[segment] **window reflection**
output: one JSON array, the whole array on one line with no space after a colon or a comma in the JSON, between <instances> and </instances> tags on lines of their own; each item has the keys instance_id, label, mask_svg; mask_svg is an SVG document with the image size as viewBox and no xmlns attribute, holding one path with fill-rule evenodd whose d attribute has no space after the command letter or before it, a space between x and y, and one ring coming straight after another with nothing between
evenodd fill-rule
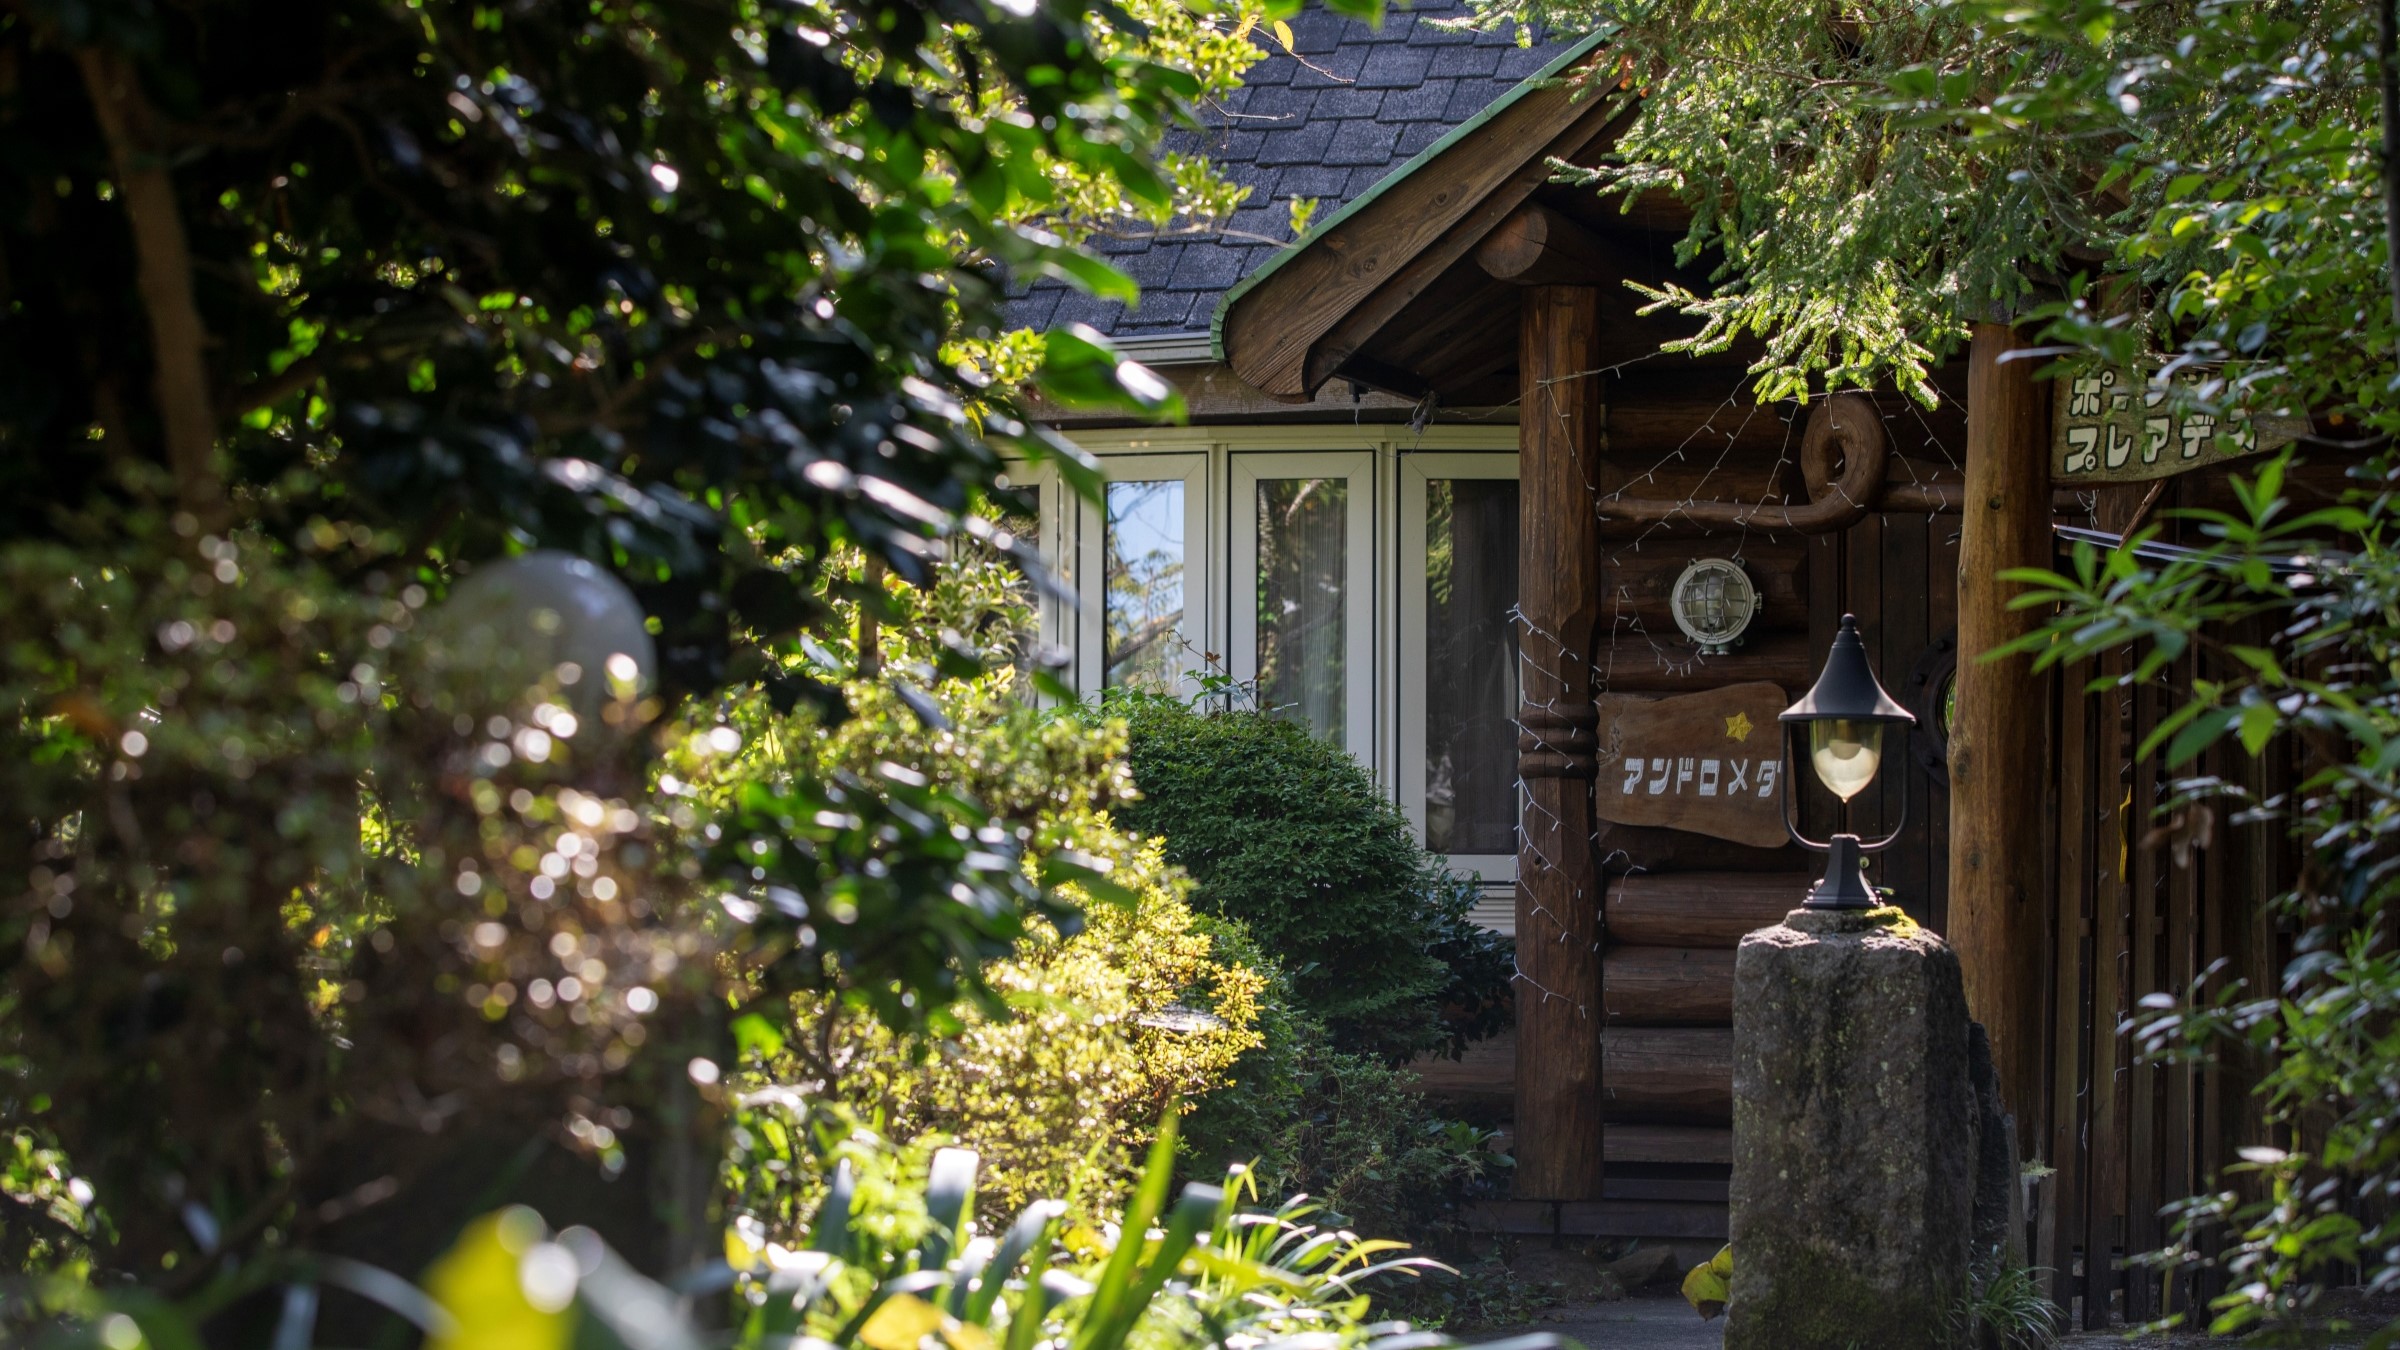
<instances>
[{"instance_id":1,"label":"window reflection","mask_svg":"<svg viewBox=\"0 0 2400 1350\"><path fill-rule=\"evenodd\" d=\"M1173 692L1181 666L1180 653L1184 646L1185 486L1181 480L1110 482L1105 493L1104 684Z\"/></svg>"},{"instance_id":2,"label":"window reflection","mask_svg":"<svg viewBox=\"0 0 2400 1350\"><path fill-rule=\"evenodd\" d=\"M1517 634L1512 613L1516 601L1518 534L1518 484L1507 479L1430 480L1427 491L1425 763L1426 845L1436 853L1467 855L1513 854L1516 850L1517 800L1516 780Z\"/></svg>"}]
</instances>

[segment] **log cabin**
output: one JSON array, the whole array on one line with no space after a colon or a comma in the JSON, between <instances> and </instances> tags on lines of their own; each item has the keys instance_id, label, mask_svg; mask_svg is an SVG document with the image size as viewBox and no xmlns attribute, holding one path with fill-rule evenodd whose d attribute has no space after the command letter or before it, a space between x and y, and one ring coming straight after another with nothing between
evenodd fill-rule
<instances>
[{"instance_id":1,"label":"log cabin","mask_svg":"<svg viewBox=\"0 0 2400 1350\"><path fill-rule=\"evenodd\" d=\"M1261 203L1230 232L1111 245L1146 289L1132 310L1038 290L1022 302L1035 326L1089 323L1184 390L1191 423L1166 429L1059 416L1110 481L1097 505L1042 483L1044 546L1080 603L1045 617L1084 690L1222 668L1374 769L1431 848L1486 880L1483 920L1516 936L1515 1032L1419 1070L1425 1087L1512 1130L1515 1196L1477 1214L1490 1229L1565 1237L1721 1238L1730 1148L1731 956L1742 935L1797 905L1821 863L1787 841L1777 791L1820 828L1826 799L1781 776L1774 712L1808 687L1843 613L1859 615L1877 672L1919 727L1854 810L1906 826L1869 878L1960 951L1972 1013L1988 1028L2028 1170L2028 1252L2053 1297L2087 1325L2154 1316L2212 1293L2205 1277L2127 1267L2168 1235L2159 1207L2202 1189L2264 1128L2241 1066L2141 1066L2120 1024L2146 992L2185 989L2205 970L2269 987L2288 943L2263 908L2297 863L2271 825L2152 818L2172 787L2157 762L2134 753L2198 657L2143 685L2087 694L2091 669L2036 676L2026 660L1972 660L2028 629L1997 574L2051 563L2074 530L2111 541L2166 506L2224 500L2229 463L2198 445L2119 452L2097 392L2046 379L2001 314L1938 372L1939 408L1881 391L1762 405L1750 396L1753 348L1695 357L1660 350L1685 332L1627 284L1709 284L1674 254L1690 216L1672 197L1616 202L1558 180L1558 165L1600 165L1630 114L1580 77L1605 55L1597 39L1517 47L1436 27L1440 9L1393 13L1379 31L1313 8L1196 142ZM1260 244L1312 192L1321 208L1297 240ZM1729 586L1746 622L1716 641L1720 612ZM2272 790L2279 769L2210 763ZM2303 491L2337 491L2339 464L2310 470Z\"/></svg>"}]
</instances>

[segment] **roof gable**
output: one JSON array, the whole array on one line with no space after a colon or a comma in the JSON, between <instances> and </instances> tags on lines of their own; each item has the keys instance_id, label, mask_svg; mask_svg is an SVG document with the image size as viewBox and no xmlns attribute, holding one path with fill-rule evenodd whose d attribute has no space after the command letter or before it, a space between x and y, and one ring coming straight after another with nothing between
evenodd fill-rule
<instances>
[{"instance_id":1,"label":"roof gable","mask_svg":"<svg viewBox=\"0 0 2400 1350\"><path fill-rule=\"evenodd\" d=\"M1414 371L1363 350L1414 306L1418 312L1406 327L1419 337L1458 335L1486 366L1487 328L1512 324L1515 306L1451 303L1482 287L1482 276L1466 261L1477 246L1554 177L1554 162L1592 162L1633 114L1571 80L1530 80L1479 117L1451 132L1300 242L1280 252L1227 297L1216 319L1217 351L1239 376L1272 397L1300 402L1337 374L1408 397L1439 388ZM1557 55L1544 71L1555 75L1584 60L1606 39L1600 32Z\"/></svg>"},{"instance_id":2,"label":"roof gable","mask_svg":"<svg viewBox=\"0 0 2400 1350\"><path fill-rule=\"evenodd\" d=\"M1030 286L1011 301L1015 323L1044 330L1080 321L1116 338L1174 345L1197 356L1226 291L1289 246L1292 200L1306 197L1319 202L1313 229L1417 159L1460 124L1473 119L1557 60L1559 44L1518 46L1513 32L1476 34L1437 27L1431 20L1465 16L1464 0L1390 9L1380 29L1337 14L1313 0L1291 22L1295 53L1274 50L1246 73L1244 86L1224 101L1201 108L1202 128L1173 132L1167 148L1206 156L1228 180L1252 190L1246 202L1219 230L1198 231L1179 220L1158 235L1095 238L1092 248L1134 277L1143 292L1137 307L1097 299L1049 281Z\"/></svg>"},{"instance_id":3,"label":"roof gable","mask_svg":"<svg viewBox=\"0 0 2400 1350\"><path fill-rule=\"evenodd\" d=\"M1605 41L1606 32L1596 32L1569 46L1541 48L1548 58L1540 68L1446 132L1329 215L1311 222L1311 235L1279 249L1225 292L1210 318L1209 329L1216 356L1223 360L1223 323L1226 312L1247 292L1270 278L1287 263L1300 256L1313 241L1331 233L1375 203L1388 190L1408 180L1527 96L1590 54Z\"/></svg>"}]
</instances>

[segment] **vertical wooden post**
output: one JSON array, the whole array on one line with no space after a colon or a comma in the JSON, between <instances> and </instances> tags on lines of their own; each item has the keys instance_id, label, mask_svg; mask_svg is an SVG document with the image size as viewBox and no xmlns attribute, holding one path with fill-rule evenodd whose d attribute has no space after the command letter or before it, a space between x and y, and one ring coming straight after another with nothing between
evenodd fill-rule
<instances>
[{"instance_id":1,"label":"vertical wooden post","mask_svg":"<svg viewBox=\"0 0 2400 1350\"><path fill-rule=\"evenodd\" d=\"M1522 670L1519 771L1525 794L1516 903L1515 1189L1520 1198L1566 1200L1599 1199L1603 1168L1600 984L1600 876L1594 844L1593 786L1597 721L1592 656L1601 598L1601 555L1596 501L1603 418L1603 382L1590 371L1598 326L1599 292L1590 287L1545 284L1522 292L1520 452L1521 533L1519 575Z\"/></svg>"},{"instance_id":2,"label":"vertical wooden post","mask_svg":"<svg viewBox=\"0 0 2400 1350\"><path fill-rule=\"evenodd\" d=\"M2041 841L2046 716L2043 691L2027 655L1986 663L1981 656L2033 628L2038 615L2007 608L2018 587L1996 580L2005 569L2047 565L2052 555L2049 467L2049 384L2035 380L2036 361L2001 359L2021 345L2007 324L1977 324L1973 330L1968 383L1968 426L1958 592L1959 657L1955 715L1948 740L1951 778L1949 935L1962 964L1969 1014L1988 1028L2007 1102L2019 1121L2019 1145L2039 1139L2044 1067L2044 956L2047 940Z\"/></svg>"}]
</instances>

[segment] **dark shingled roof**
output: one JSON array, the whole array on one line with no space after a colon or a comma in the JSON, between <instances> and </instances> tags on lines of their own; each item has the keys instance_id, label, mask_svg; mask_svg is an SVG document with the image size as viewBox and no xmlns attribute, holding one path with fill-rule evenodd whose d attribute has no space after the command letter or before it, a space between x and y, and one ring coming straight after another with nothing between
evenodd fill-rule
<instances>
[{"instance_id":1,"label":"dark shingled roof","mask_svg":"<svg viewBox=\"0 0 2400 1350\"><path fill-rule=\"evenodd\" d=\"M1393 6L1378 29L1310 2L1290 23L1297 57L1261 34L1270 55L1250 67L1241 90L1199 112L1203 128L1172 133L1169 149L1206 155L1227 179L1252 190L1220 234L1147 239L1095 238L1091 245L1136 279L1143 294L1136 310L1045 281L1011 299L1010 319L1038 331L1080 322L1117 337L1206 332L1223 292L1289 242L1292 199L1316 198L1319 223L1558 55L1565 45L1554 41L1520 49L1512 32L1468 33L1439 28L1431 20L1465 15L1462 0L1431 0L1411 10Z\"/></svg>"}]
</instances>

